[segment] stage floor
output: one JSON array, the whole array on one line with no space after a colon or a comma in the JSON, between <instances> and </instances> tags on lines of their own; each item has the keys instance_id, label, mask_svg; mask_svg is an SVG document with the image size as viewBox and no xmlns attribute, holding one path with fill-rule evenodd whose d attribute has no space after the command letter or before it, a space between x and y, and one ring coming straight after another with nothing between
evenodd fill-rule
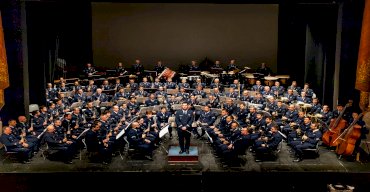
<instances>
[{"instance_id":1,"label":"stage floor","mask_svg":"<svg viewBox=\"0 0 370 192\"><path fill-rule=\"evenodd\" d=\"M329 150L324 147L320 147L320 156L316 158L306 159L300 162L294 162L288 151L289 147L284 143L281 151L276 160L272 161L255 162L253 154L249 152L243 158L239 166L231 167L225 167L221 162L219 158L215 157L212 149L206 140L191 139L192 146L197 146L198 151L191 151L198 154L198 163L193 165L181 164L177 166L168 162L168 153L179 153L176 149L169 150L169 146L177 145L178 143L175 135L171 141L166 134L163 144L154 151L153 161L142 158L129 157L125 153L122 160L119 155L114 157L112 161L109 165L104 165L97 163L90 163L83 152L82 159L74 159L72 164L65 164L62 162L45 160L38 154L32 159L31 164L23 164L6 161L1 164L0 169L0 174L1 178L9 178L9 174L13 176L16 174L28 177L28 173L33 173L62 174L64 177L71 174L91 176L92 173L106 175L118 174L127 176L132 174L139 175L146 174L149 176L153 174L188 175L193 175L195 181L202 180L199 184L204 190L204 183L210 182L217 182L217 180L223 178L220 182L228 181L235 176L243 176L240 178L251 178L251 182L260 175L264 180L270 176L274 176L275 179L284 180L284 176L289 184L292 179L298 179L293 175L311 175L322 182L337 181L334 179L341 179L348 178L355 183L365 180L366 186L370 187L368 183L370 179L370 164L367 157L362 157L362 162L350 161L346 159L338 159L336 153ZM324 183L321 184L322 189L325 188ZM0 184L5 180L0 179ZM174 179L171 176L170 180ZM296 181L297 185L300 182ZM235 179L232 181L239 181Z\"/></svg>"}]
</instances>

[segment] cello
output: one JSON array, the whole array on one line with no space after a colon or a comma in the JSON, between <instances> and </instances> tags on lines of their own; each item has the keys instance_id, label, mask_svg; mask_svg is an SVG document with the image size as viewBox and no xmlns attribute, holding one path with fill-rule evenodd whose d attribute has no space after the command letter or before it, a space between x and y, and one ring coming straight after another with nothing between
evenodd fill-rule
<instances>
[{"instance_id":1,"label":"cello","mask_svg":"<svg viewBox=\"0 0 370 192\"><path fill-rule=\"evenodd\" d=\"M354 119L352 123L350 125L334 142L338 139L340 143L339 144L337 147L336 152L338 155L343 155L347 156L352 155L353 152L355 148L356 141L360 138L361 134L361 126L360 126L356 124L358 121L363 115L363 113L361 113L356 119L354 116Z\"/></svg>"},{"instance_id":2,"label":"cello","mask_svg":"<svg viewBox=\"0 0 370 192\"><path fill-rule=\"evenodd\" d=\"M335 120L333 118L331 121L329 127L329 129L323 134L322 139L323 143L328 146L330 147L337 146L339 143L336 139L334 143L332 140L339 137L340 134L342 130L346 127L347 127L347 122L346 120L342 118L346 109L349 105L349 103L346 104L346 105L339 115Z\"/></svg>"}]
</instances>

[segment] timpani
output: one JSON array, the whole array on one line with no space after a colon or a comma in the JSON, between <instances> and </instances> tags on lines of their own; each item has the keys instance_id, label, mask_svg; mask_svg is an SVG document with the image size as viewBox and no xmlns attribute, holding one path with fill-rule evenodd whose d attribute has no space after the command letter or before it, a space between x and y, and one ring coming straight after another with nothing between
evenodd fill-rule
<instances>
[{"instance_id":1,"label":"timpani","mask_svg":"<svg viewBox=\"0 0 370 192\"><path fill-rule=\"evenodd\" d=\"M274 85L274 81L278 80L279 78L271 76L266 76L264 77L265 81L264 81L266 86L268 86L272 87Z\"/></svg>"},{"instance_id":2,"label":"timpani","mask_svg":"<svg viewBox=\"0 0 370 192\"><path fill-rule=\"evenodd\" d=\"M279 78L282 85L286 85L287 81L290 77L289 75L279 75L275 76L275 77Z\"/></svg>"}]
</instances>

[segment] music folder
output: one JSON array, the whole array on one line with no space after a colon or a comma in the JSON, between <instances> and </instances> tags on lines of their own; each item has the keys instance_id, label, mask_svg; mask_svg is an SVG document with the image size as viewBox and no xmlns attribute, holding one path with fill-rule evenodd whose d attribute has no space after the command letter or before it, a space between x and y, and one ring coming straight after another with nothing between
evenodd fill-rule
<instances>
[{"instance_id":1,"label":"music folder","mask_svg":"<svg viewBox=\"0 0 370 192\"><path fill-rule=\"evenodd\" d=\"M135 121L137 117L134 117L132 121L124 128L120 131L121 132L116 135L116 140L122 137L124 134L127 128L129 128L134 121L134 119Z\"/></svg>"},{"instance_id":2,"label":"music folder","mask_svg":"<svg viewBox=\"0 0 370 192\"><path fill-rule=\"evenodd\" d=\"M166 125L165 127L160 130L159 134L159 138L163 138L162 137L169 132L169 126L171 125Z\"/></svg>"}]
</instances>

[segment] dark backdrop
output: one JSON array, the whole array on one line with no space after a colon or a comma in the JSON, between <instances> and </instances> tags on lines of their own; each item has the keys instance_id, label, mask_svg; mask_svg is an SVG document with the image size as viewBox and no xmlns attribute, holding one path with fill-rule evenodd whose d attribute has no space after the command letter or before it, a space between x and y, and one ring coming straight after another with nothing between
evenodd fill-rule
<instances>
[{"instance_id":1,"label":"dark backdrop","mask_svg":"<svg viewBox=\"0 0 370 192\"><path fill-rule=\"evenodd\" d=\"M192 59L200 61L207 57L212 60L221 60L225 67L231 58L235 58L239 67L248 66L254 68L261 62L266 62L276 72L278 25L278 5L270 4L197 4L140 4L118 3L92 3L92 29L94 64L98 66L113 67L119 60L131 66L136 58L140 58L146 69L152 69L157 60L162 60L167 67L177 70L180 63L189 65Z\"/></svg>"}]
</instances>

